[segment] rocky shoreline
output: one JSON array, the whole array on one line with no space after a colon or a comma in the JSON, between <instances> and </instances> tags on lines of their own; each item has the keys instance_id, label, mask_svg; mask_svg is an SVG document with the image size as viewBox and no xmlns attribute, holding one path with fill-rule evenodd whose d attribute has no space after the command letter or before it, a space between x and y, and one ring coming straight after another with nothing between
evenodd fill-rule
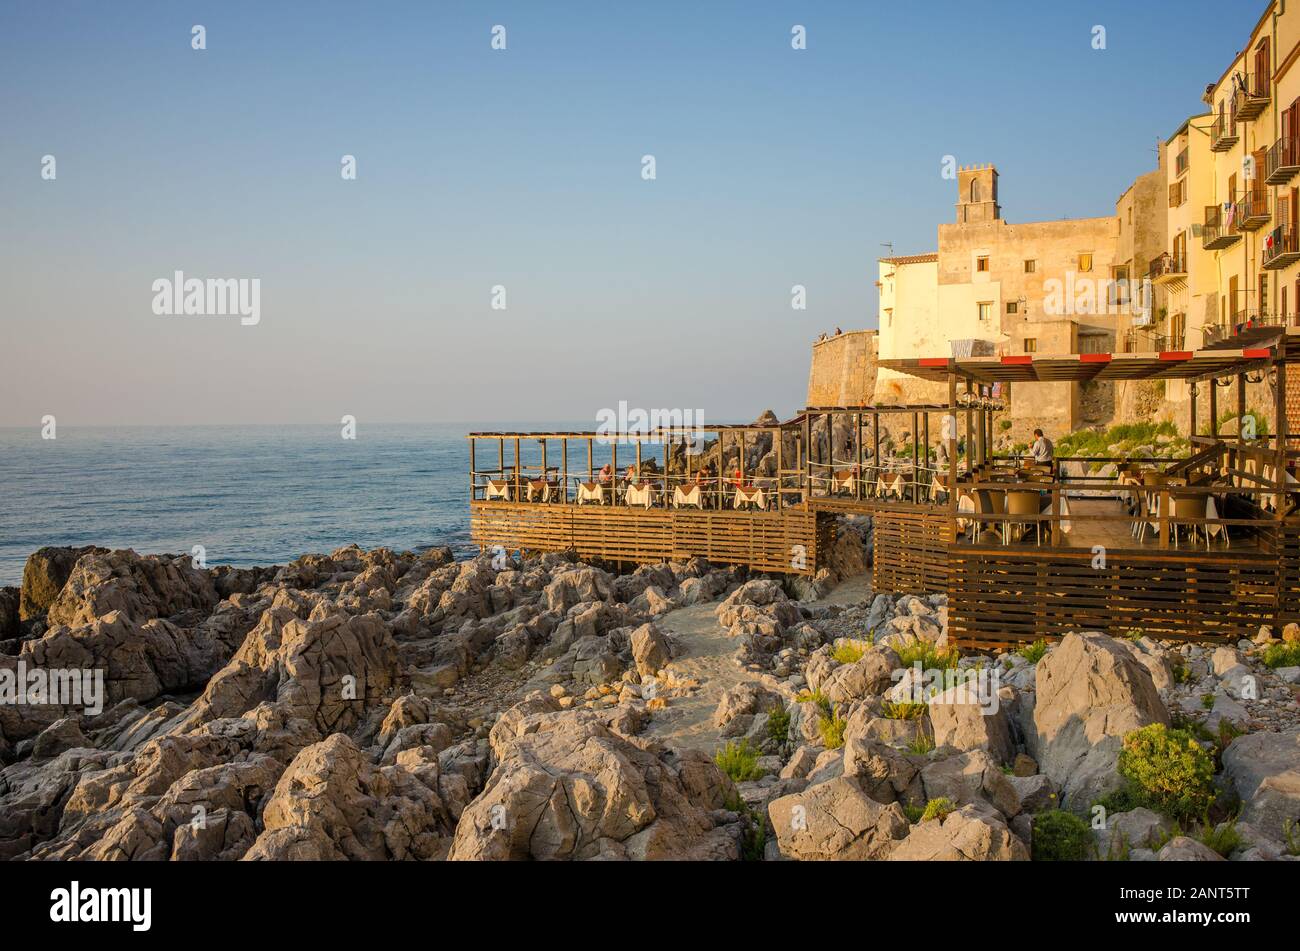
<instances>
[{"instance_id":1,"label":"rocky shoreline","mask_svg":"<svg viewBox=\"0 0 1300 951\"><path fill-rule=\"evenodd\" d=\"M21 588L0 589L0 688L38 671L98 671L102 702L0 701L0 858L41 860L514 859L1295 859L1300 847L1300 668L1276 662L1300 646L1300 629L1261 631L1256 640L1217 648L1084 632L1015 653L972 655L949 650L945 598L879 594L853 585L870 570L870 522L845 519L828 570L815 579L777 579L695 560L620 572L557 555L455 559L447 548L418 553L346 548L272 568L196 568L189 558L100 549L43 549L30 556ZM921 690L923 672L945 672L949 683Z\"/></svg>"}]
</instances>

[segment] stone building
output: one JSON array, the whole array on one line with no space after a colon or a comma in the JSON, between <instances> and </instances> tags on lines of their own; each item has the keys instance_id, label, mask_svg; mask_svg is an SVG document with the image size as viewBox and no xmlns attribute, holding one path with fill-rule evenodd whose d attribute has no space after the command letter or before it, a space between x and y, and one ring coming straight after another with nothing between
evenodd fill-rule
<instances>
[{"instance_id":1,"label":"stone building","mask_svg":"<svg viewBox=\"0 0 1300 951\"><path fill-rule=\"evenodd\" d=\"M997 169L990 165L958 169L955 222L938 225L938 251L928 254L879 260L880 359L944 356L956 353L997 354L1110 352L1132 328L1137 308L1148 305L1133 274L1146 255L1163 246L1163 172L1158 169L1139 178L1120 198L1114 216L1012 224L1002 217ZM1012 397L1010 420L1027 431L1038 425L1055 435L1114 416L1114 392L1083 394L1076 383L1036 385L1032 404L1020 406ZM877 383L876 400L883 403L926 402L947 398L931 384L883 369Z\"/></svg>"}]
</instances>

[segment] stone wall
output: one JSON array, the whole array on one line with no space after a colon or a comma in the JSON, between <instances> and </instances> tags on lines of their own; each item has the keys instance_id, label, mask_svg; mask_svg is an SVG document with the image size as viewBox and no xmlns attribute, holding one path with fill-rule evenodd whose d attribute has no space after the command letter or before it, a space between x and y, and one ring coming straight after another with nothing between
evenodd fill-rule
<instances>
[{"instance_id":1,"label":"stone wall","mask_svg":"<svg viewBox=\"0 0 1300 951\"><path fill-rule=\"evenodd\" d=\"M837 406L866 404L871 402L876 380L877 364L877 332L869 330L857 330L840 334L814 342L807 396L808 406Z\"/></svg>"}]
</instances>

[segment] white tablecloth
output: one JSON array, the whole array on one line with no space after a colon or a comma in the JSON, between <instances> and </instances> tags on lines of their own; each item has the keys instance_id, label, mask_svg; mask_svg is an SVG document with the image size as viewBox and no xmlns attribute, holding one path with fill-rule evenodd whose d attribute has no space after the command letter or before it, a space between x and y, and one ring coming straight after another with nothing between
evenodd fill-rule
<instances>
[{"instance_id":1,"label":"white tablecloth","mask_svg":"<svg viewBox=\"0 0 1300 951\"><path fill-rule=\"evenodd\" d=\"M742 487L736 487L734 497L734 507L738 509L744 505L752 503L761 509L766 508L766 494L764 490L760 488L747 489Z\"/></svg>"},{"instance_id":2,"label":"white tablecloth","mask_svg":"<svg viewBox=\"0 0 1300 951\"><path fill-rule=\"evenodd\" d=\"M639 485L633 484L628 485L624 495L625 503L631 506L641 505L648 509L652 506L655 495L654 488L648 483Z\"/></svg>"},{"instance_id":3,"label":"white tablecloth","mask_svg":"<svg viewBox=\"0 0 1300 951\"><path fill-rule=\"evenodd\" d=\"M892 495L901 499L903 495L906 484L903 473L882 473L879 478L878 485L878 490L881 495Z\"/></svg>"},{"instance_id":4,"label":"white tablecloth","mask_svg":"<svg viewBox=\"0 0 1300 951\"><path fill-rule=\"evenodd\" d=\"M526 495L527 501L532 502L536 498L540 497L543 502L549 501L556 486L547 482L535 480L530 480L526 486Z\"/></svg>"},{"instance_id":5,"label":"white tablecloth","mask_svg":"<svg viewBox=\"0 0 1300 951\"><path fill-rule=\"evenodd\" d=\"M673 494L673 507L693 506L697 508L702 508L702 490L698 484L685 489L680 486L674 487Z\"/></svg>"},{"instance_id":6,"label":"white tablecloth","mask_svg":"<svg viewBox=\"0 0 1300 951\"><path fill-rule=\"evenodd\" d=\"M851 492L854 490L854 477L855 473L851 470L843 470L832 474L832 492L846 491Z\"/></svg>"},{"instance_id":7,"label":"white tablecloth","mask_svg":"<svg viewBox=\"0 0 1300 951\"><path fill-rule=\"evenodd\" d=\"M510 496L511 483L505 480L499 481L489 479L485 487L485 499L489 499L498 498L508 500Z\"/></svg>"},{"instance_id":8,"label":"white tablecloth","mask_svg":"<svg viewBox=\"0 0 1300 951\"><path fill-rule=\"evenodd\" d=\"M608 486L593 482L584 482L578 484L577 491L577 503L580 504L587 501L593 501L601 504L605 499Z\"/></svg>"}]
</instances>

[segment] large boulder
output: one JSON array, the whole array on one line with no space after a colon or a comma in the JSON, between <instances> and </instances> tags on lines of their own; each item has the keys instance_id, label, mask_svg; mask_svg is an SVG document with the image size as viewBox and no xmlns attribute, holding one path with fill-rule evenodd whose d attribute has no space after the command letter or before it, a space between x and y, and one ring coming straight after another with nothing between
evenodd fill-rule
<instances>
[{"instance_id":1,"label":"large boulder","mask_svg":"<svg viewBox=\"0 0 1300 951\"><path fill-rule=\"evenodd\" d=\"M1283 840L1286 823L1289 819L1294 829L1300 827L1300 729L1282 733L1254 733L1234 739L1222 755L1224 769L1244 804L1240 819L1277 840Z\"/></svg>"},{"instance_id":2,"label":"large boulder","mask_svg":"<svg viewBox=\"0 0 1300 951\"><path fill-rule=\"evenodd\" d=\"M929 714L937 746L950 746L961 751L980 749L990 753L999 764L1010 764L1015 754L1009 722L999 694L979 690L975 682L967 681L953 686L929 700Z\"/></svg>"},{"instance_id":3,"label":"large boulder","mask_svg":"<svg viewBox=\"0 0 1300 951\"><path fill-rule=\"evenodd\" d=\"M108 550L90 546L80 547L43 547L29 556L24 568L20 599L19 615L22 620L31 620L44 614L58 597L78 560L82 555L90 553L106 553Z\"/></svg>"},{"instance_id":4,"label":"large boulder","mask_svg":"<svg viewBox=\"0 0 1300 951\"><path fill-rule=\"evenodd\" d=\"M665 667L674 654L671 640L654 624L646 623L635 629L630 636L630 642L633 659L638 672L643 678L652 676Z\"/></svg>"},{"instance_id":5,"label":"large boulder","mask_svg":"<svg viewBox=\"0 0 1300 951\"><path fill-rule=\"evenodd\" d=\"M114 611L140 623L156 618L167 618L185 611L210 612L220 599L209 572L193 568L190 556L139 555L129 550L106 552L95 549L79 558L58 595L49 606L48 617L50 625L65 624L74 627L87 624Z\"/></svg>"},{"instance_id":6,"label":"large boulder","mask_svg":"<svg viewBox=\"0 0 1300 951\"><path fill-rule=\"evenodd\" d=\"M466 808L458 822L449 858L453 860L556 859L738 859L742 825L722 809L736 791L731 782L702 751L669 749L650 742L640 743L613 731L587 709L556 713L546 699L532 698L510 711L494 726L491 738L497 763L482 793Z\"/></svg>"},{"instance_id":7,"label":"large boulder","mask_svg":"<svg viewBox=\"0 0 1300 951\"><path fill-rule=\"evenodd\" d=\"M779 852L784 858L807 860L885 859L909 832L908 820L898 803L883 804L868 796L854 778L840 777L810 787L799 793L778 798L769 804L768 814Z\"/></svg>"},{"instance_id":8,"label":"large boulder","mask_svg":"<svg viewBox=\"0 0 1300 951\"><path fill-rule=\"evenodd\" d=\"M425 859L440 857L451 830L451 820L437 792L437 759L403 755L395 766L376 769L347 735L335 734L302 750L283 773L262 813L264 830L243 858L247 860L348 860Z\"/></svg>"},{"instance_id":9,"label":"large boulder","mask_svg":"<svg viewBox=\"0 0 1300 951\"><path fill-rule=\"evenodd\" d=\"M893 684L893 672L901 666L897 653L887 647L875 646L866 651L857 661L836 667L821 685L821 689L828 699L837 704L844 704L883 693Z\"/></svg>"},{"instance_id":10,"label":"large boulder","mask_svg":"<svg viewBox=\"0 0 1300 951\"><path fill-rule=\"evenodd\" d=\"M1124 734L1155 722L1169 724L1169 715L1147 671L1125 647L1101 633L1070 634L1038 663L1036 701L1032 720L1040 769L1060 788L1063 806L1081 811L1096 799L1119 788L1123 782L1116 769Z\"/></svg>"},{"instance_id":11,"label":"large boulder","mask_svg":"<svg viewBox=\"0 0 1300 951\"><path fill-rule=\"evenodd\" d=\"M905 840L888 855L889 860L994 861L1029 861L1030 855L1026 846L995 813L974 805L966 805L942 818L919 823L912 828Z\"/></svg>"}]
</instances>

